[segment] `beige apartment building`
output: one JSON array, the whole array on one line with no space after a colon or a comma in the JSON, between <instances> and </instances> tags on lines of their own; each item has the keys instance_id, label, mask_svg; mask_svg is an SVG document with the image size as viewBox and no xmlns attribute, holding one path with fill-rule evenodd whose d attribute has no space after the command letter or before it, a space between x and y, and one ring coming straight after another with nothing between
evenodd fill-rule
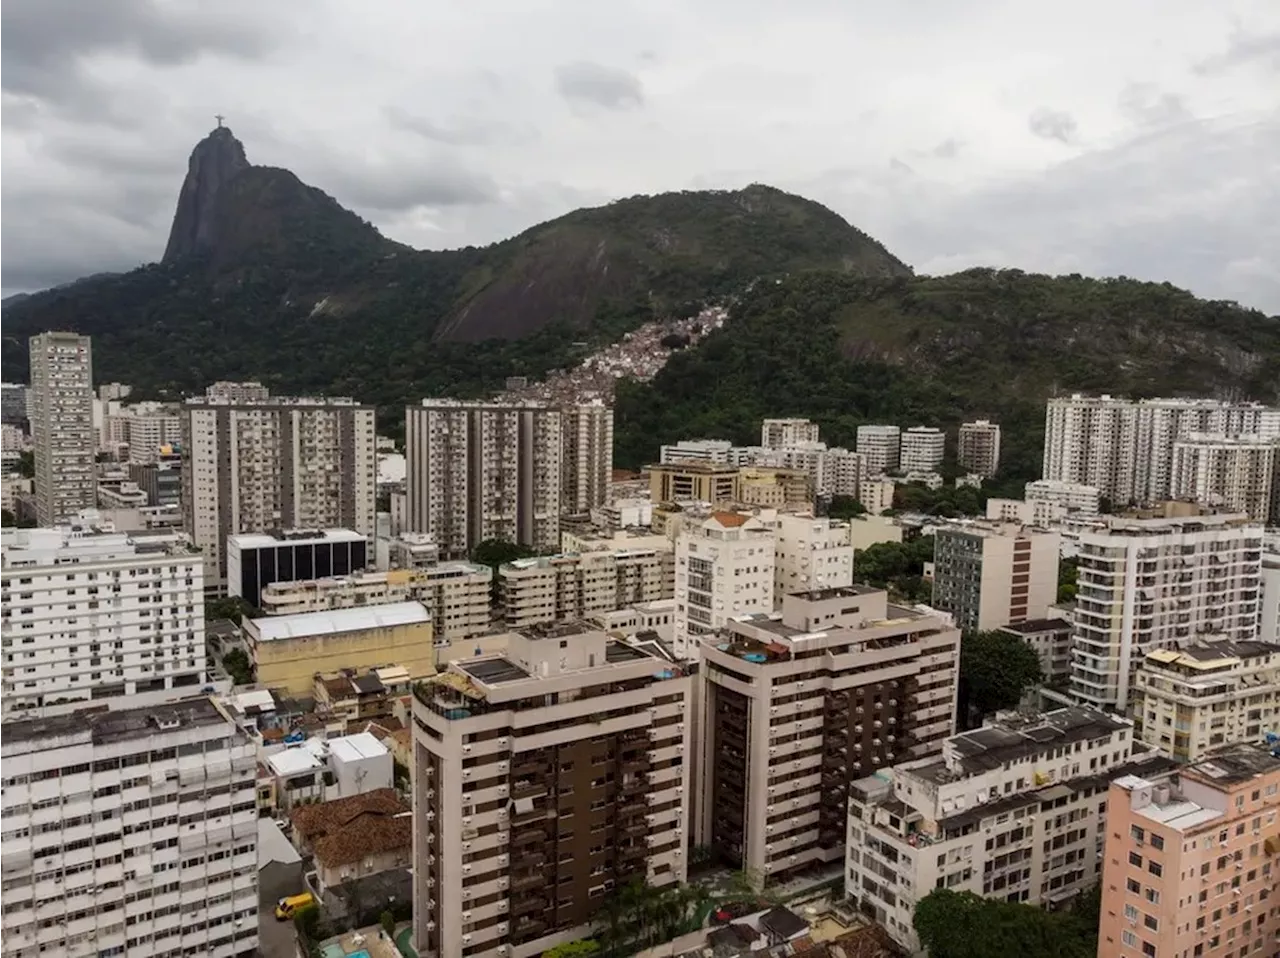
<instances>
[{"instance_id":1,"label":"beige apartment building","mask_svg":"<svg viewBox=\"0 0 1280 958\"><path fill-rule=\"evenodd\" d=\"M985 631L1028 620L1046 618L1057 598L1060 534L1022 525L963 520L936 529L932 605L953 615L961 629Z\"/></svg>"},{"instance_id":2,"label":"beige apartment building","mask_svg":"<svg viewBox=\"0 0 1280 958\"><path fill-rule=\"evenodd\" d=\"M1236 435L1190 434L1174 442L1169 495L1175 499L1188 500L1232 512L1245 514L1252 520L1263 524L1280 523L1280 436L1252 434Z\"/></svg>"},{"instance_id":3,"label":"beige apartment building","mask_svg":"<svg viewBox=\"0 0 1280 958\"><path fill-rule=\"evenodd\" d=\"M958 463L962 469L985 478L993 477L999 469L1001 436L1000 426L987 420L977 420L964 423L960 426L958 437Z\"/></svg>"},{"instance_id":4,"label":"beige apartment building","mask_svg":"<svg viewBox=\"0 0 1280 958\"><path fill-rule=\"evenodd\" d=\"M406 408L406 523L409 531L432 534L446 558L465 558L479 542L495 539L518 543L542 551L557 548L563 471L562 448L562 414L559 409L530 403L471 403L446 399L424 399L420 405Z\"/></svg>"},{"instance_id":5,"label":"beige apartment building","mask_svg":"<svg viewBox=\"0 0 1280 958\"><path fill-rule=\"evenodd\" d=\"M1076 706L1039 714L1010 714L947 740L939 757L902 764L855 782L850 790L845 894L876 919L909 954L919 953L920 945L911 921L916 904L936 888L1055 908L1097 883L1105 834L1109 782L1126 775L1162 773L1176 764L1169 758L1135 747L1131 722L1100 710Z\"/></svg>"},{"instance_id":6,"label":"beige apartment building","mask_svg":"<svg viewBox=\"0 0 1280 958\"><path fill-rule=\"evenodd\" d=\"M51 526L97 506L95 459L98 444L93 421L92 357L90 337L68 332L46 332L32 337L29 342L31 385L29 396L30 424L33 443L34 485L37 523L44 527Z\"/></svg>"},{"instance_id":7,"label":"beige apartment building","mask_svg":"<svg viewBox=\"0 0 1280 958\"><path fill-rule=\"evenodd\" d=\"M362 672L393 665L403 668L413 679L435 674L435 655L431 618L420 602L402 602L389 605L244 619L242 627L259 686L283 690L294 696L311 695L317 673L334 673L347 669Z\"/></svg>"},{"instance_id":8,"label":"beige apartment building","mask_svg":"<svg viewBox=\"0 0 1280 958\"><path fill-rule=\"evenodd\" d=\"M458 561L442 563L423 569L403 569L308 580L272 583L261 591L260 604L267 616L287 615L379 606L405 602L418 602L424 606L432 622L435 644L448 645L489 631L493 570L487 566Z\"/></svg>"},{"instance_id":9,"label":"beige apartment building","mask_svg":"<svg viewBox=\"0 0 1280 958\"><path fill-rule=\"evenodd\" d=\"M814 487L809 475L803 470L780 467L750 466L739 469L738 499L743 505L778 508L811 509L814 497Z\"/></svg>"},{"instance_id":10,"label":"beige apartment building","mask_svg":"<svg viewBox=\"0 0 1280 958\"><path fill-rule=\"evenodd\" d=\"M348 398L281 398L259 400L189 399L182 410L182 441L188 460L182 471L182 500L185 528L210 561L210 577L218 581L226 577L226 541L232 535L287 529L349 529L371 540L375 531L376 493L375 409Z\"/></svg>"},{"instance_id":11,"label":"beige apartment building","mask_svg":"<svg viewBox=\"0 0 1280 958\"><path fill-rule=\"evenodd\" d=\"M819 441L819 425L809 420L802 418L767 418L762 421L760 445L766 449L782 449Z\"/></svg>"},{"instance_id":12,"label":"beige apartment building","mask_svg":"<svg viewBox=\"0 0 1280 958\"><path fill-rule=\"evenodd\" d=\"M909 759L938 755L954 728L960 633L943 618L892 605L885 591L857 586L784 596L781 612L739 616L727 622L722 632L702 638L700 722L707 755L716 756L699 786L696 843L712 846L722 861L777 882L813 864L844 861L850 783Z\"/></svg>"},{"instance_id":13,"label":"beige apartment building","mask_svg":"<svg viewBox=\"0 0 1280 958\"><path fill-rule=\"evenodd\" d=\"M740 472L737 466L707 462L682 461L649 465L650 498L653 503L705 502L713 504L724 502L737 502L740 497Z\"/></svg>"},{"instance_id":14,"label":"beige apartment building","mask_svg":"<svg viewBox=\"0 0 1280 958\"><path fill-rule=\"evenodd\" d=\"M510 630L520 630L533 625L581 618L595 613L616 610L633 604L672 598L674 594L675 558L671 548L659 549L627 549L564 554L517 560L500 567L497 573L499 617L504 627Z\"/></svg>"},{"instance_id":15,"label":"beige apartment building","mask_svg":"<svg viewBox=\"0 0 1280 958\"><path fill-rule=\"evenodd\" d=\"M613 460L613 409L600 401L592 403L562 407L561 412L562 446L561 513L581 515L608 502Z\"/></svg>"},{"instance_id":16,"label":"beige apartment building","mask_svg":"<svg viewBox=\"0 0 1280 958\"><path fill-rule=\"evenodd\" d=\"M1196 761L1215 749L1230 745L1260 742L1265 733L1280 730L1280 645L1249 640L1205 639L1177 648L1148 650L1134 678L1133 712L1141 740L1184 761Z\"/></svg>"},{"instance_id":17,"label":"beige apartment building","mask_svg":"<svg viewBox=\"0 0 1280 958\"><path fill-rule=\"evenodd\" d=\"M693 746L693 678L668 662L577 623L565 623L510 636L507 651L451 662L447 670L417 687L413 704L414 944L419 954L445 958L532 958L557 944L584 937L613 892L638 879L658 888L685 881L690 788L687 760Z\"/></svg>"},{"instance_id":18,"label":"beige apartment building","mask_svg":"<svg viewBox=\"0 0 1280 958\"><path fill-rule=\"evenodd\" d=\"M810 514L782 514L777 517L775 533L774 592L775 600L788 593L812 591L853 585L854 548L850 541L850 523L826 518L816 518Z\"/></svg>"},{"instance_id":19,"label":"beige apartment building","mask_svg":"<svg viewBox=\"0 0 1280 958\"><path fill-rule=\"evenodd\" d=\"M1280 885L1275 863L1280 851L1280 761L1263 748L1241 745L1158 775L1130 775L1112 782L1107 799L1098 949L1098 958L1137 958L1187 955L1197 958L1232 958L1276 955L1280 947L1280 915L1275 904Z\"/></svg>"}]
</instances>

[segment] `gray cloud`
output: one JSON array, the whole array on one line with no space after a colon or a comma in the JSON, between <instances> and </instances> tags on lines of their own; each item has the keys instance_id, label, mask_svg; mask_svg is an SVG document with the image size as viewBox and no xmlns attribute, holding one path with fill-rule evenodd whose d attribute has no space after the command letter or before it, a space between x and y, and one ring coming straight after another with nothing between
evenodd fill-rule
<instances>
[{"instance_id":1,"label":"gray cloud","mask_svg":"<svg viewBox=\"0 0 1280 958\"><path fill-rule=\"evenodd\" d=\"M964 145L962 141L954 138L949 138L944 140L931 149L931 153L934 157L942 159L953 159L959 154Z\"/></svg>"},{"instance_id":2,"label":"gray cloud","mask_svg":"<svg viewBox=\"0 0 1280 958\"><path fill-rule=\"evenodd\" d=\"M1198 62L1195 67L1197 73L1204 76L1215 76L1239 67L1257 64L1270 71L1280 73L1280 31L1268 33L1250 33L1237 30L1231 36L1226 50Z\"/></svg>"},{"instance_id":3,"label":"gray cloud","mask_svg":"<svg viewBox=\"0 0 1280 958\"><path fill-rule=\"evenodd\" d=\"M638 77L624 70L588 61L579 61L559 66L555 72L557 91L569 102L576 105L593 105L612 110L622 110L641 107L644 102L643 86Z\"/></svg>"},{"instance_id":4,"label":"gray cloud","mask_svg":"<svg viewBox=\"0 0 1280 958\"><path fill-rule=\"evenodd\" d=\"M324 188L344 204L359 210L378 212L394 212L423 207L432 208L479 205L497 202L501 191L491 176L480 171L468 169L448 163L432 163L420 166L402 163L377 167L353 165L334 170L332 175L323 178Z\"/></svg>"},{"instance_id":5,"label":"gray cloud","mask_svg":"<svg viewBox=\"0 0 1280 958\"><path fill-rule=\"evenodd\" d=\"M1069 112L1047 108L1041 108L1032 113L1028 120L1028 125L1031 132L1038 137L1068 143L1072 141L1077 129L1077 123Z\"/></svg>"},{"instance_id":6,"label":"gray cloud","mask_svg":"<svg viewBox=\"0 0 1280 958\"><path fill-rule=\"evenodd\" d=\"M1121 113L1135 124L1145 126L1157 126L1190 120L1192 116L1186 97L1168 92L1162 92L1151 84L1134 83L1126 86L1120 95L1118 103Z\"/></svg>"},{"instance_id":7,"label":"gray cloud","mask_svg":"<svg viewBox=\"0 0 1280 958\"><path fill-rule=\"evenodd\" d=\"M393 106L386 109L387 117L393 127L413 133L431 142L447 146L484 146L525 144L537 139L537 129L530 125L519 125L498 121L488 121L469 116L454 116L445 124Z\"/></svg>"}]
</instances>

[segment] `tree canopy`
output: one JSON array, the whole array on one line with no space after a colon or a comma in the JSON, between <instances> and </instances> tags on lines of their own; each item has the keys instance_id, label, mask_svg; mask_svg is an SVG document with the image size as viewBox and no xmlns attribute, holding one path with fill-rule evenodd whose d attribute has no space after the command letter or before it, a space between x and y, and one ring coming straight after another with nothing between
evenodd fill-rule
<instances>
[{"instance_id":1,"label":"tree canopy","mask_svg":"<svg viewBox=\"0 0 1280 958\"><path fill-rule=\"evenodd\" d=\"M1049 912L1031 904L1022 904L946 889L935 889L916 904L912 925L931 958L1093 958L1097 953L1097 912L1086 907L1060 912Z\"/></svg>"},{"instance_id":2,"label":"tree canopy","mask_svg":"<svg viewBox=\"0 0 1280 958\"><path fill-rule=\"evenodd\" d=\"M856 553L854 559L854 578L856 582L883 588L912 602L928 601L931 591L923 577L924 565L933 558L934 540L932 536L922 536L900 543L887 542L874 544Z\"/></svg>"},{"instance_id":3,"label":"tree canopy","mask_svg":"<svg viewBox=\"0 0 1280 958\"><path fill-rule=\"evenodd\" d=\"M976 720L1000 710L1015 708L1027 690L1042 682L1044 678L1037 653L1026 642L1012 634L996 631L974 631L963 633L961 645L959 684L960 716L962 721L971 714Z\"/></svg>"}]
</instances>

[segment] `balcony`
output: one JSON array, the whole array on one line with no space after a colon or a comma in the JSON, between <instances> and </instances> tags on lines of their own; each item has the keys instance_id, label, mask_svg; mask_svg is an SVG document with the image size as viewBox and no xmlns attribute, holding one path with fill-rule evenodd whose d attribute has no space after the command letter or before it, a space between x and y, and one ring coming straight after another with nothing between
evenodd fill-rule
<instances>
[{"instance_id":1,"label":"balcony","mask_svg":"<svg viewBox=\"0 0 1280 958\"><path fill-rule=\"evenodd\" d=\"M547 901L540 895L523 896L513 901L511 905L509 914L516 919L526 916L541 915L548 907Z\"/></svg>"},{"instance_id":2,"label":"balcony","mask_svg":"<svg viewBox=\"0 0 1280 958\"><path fill-rule=\"evenodd\" d=\"M510 824L513 829L546 821L548 814L548 810L544 808L536 808L531 810L512 815L510 819Z\"/></svg>"},{"instance_id":3,"label":"balcony","mask_svg":"<svg viewBox=\"0 0 1280 958\"><path fill-rule=\"evenodd\" d=\"M513 894L533 888L535 888L545 885L547 880L546 876L539 872L523 873L513 877L510 884L510 888Z\"/></svg>"},{"instance_id":4,"label":"balcony","mask_svg":"<svg viewBox=\"0 0 1280 958\"><path fill-rule=\"evenodd\" d=\"M518 779L523 778L530 779L544 777L550 770L550 762L544 757L518 757L512 765L512 776Z\"/></svg>"},{"instance_id":5,"label":"balcony","mask_svg":"<svg viewBox=\"0 0 1280 958\"><path fill-rule=\"evenodd\" d=\"M646 857L648 852L647 845L641 841L635 843L620 845L615 848L615 854L619 860L632 861Z\"/></svg>"},{"instance_id":6,"label":"balcony","mask_svg":"<svg viewBox=\"0 0 1280 958\"><path fill-rule=\"evenodd\" d=\"M514 834L510 841L511 846L520 848L538 844L544 844L548 838L548 833L546 827L527 827Z\"/></svg>"},{"instance_id":7,"label":"balcony","mask_svg":"<svg viewBox=\"0 0 1280 958\"><path fill-rule=\"evenodd\" d=\"M540 919L525 919L517 919L512 926L512 936L522 941L537 937L544 933L547 928L547 923Z\"/></svg>"}]
</instances>

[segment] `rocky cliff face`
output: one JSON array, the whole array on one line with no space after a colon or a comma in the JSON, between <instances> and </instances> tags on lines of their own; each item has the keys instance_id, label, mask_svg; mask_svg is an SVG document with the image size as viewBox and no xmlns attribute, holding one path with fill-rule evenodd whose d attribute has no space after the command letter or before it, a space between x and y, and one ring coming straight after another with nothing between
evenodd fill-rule
<instances>
[{"instance_id":1,"label":"rocky cliff face","mask_svg":"<svg viewBox=\"0 0 1280 958\"><path fill-rule=\"evenodd\" d=\"M250 166L246 158L243 146L228 128L220 126L199 142L191 153L188 170L181 189L175 214L162 262L169 263L212 246L216 239L215 207L219 193L231 179Z\"/></svg>"}]
</instances>

